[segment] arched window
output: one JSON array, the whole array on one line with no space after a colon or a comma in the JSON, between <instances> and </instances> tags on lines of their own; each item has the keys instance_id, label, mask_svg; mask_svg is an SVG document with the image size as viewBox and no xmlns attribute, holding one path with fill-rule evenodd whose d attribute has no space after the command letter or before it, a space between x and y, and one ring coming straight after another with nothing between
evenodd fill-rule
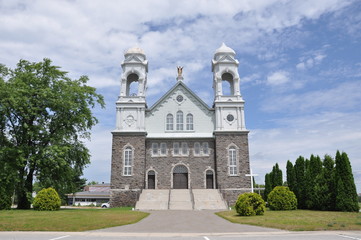
<instances>
[{"instance_id":1,"label":"arched window","mask_svg":"<svg viewBox=\"0 0 361 240\"><path fill-rule=\"evenodd\" d=\"M182 111L178 111L176 115L176 130L183 130L183 113Z\"/></svg>"},{"instance_id":2,"label":"arched window","mask_svg":"<svg viewBox=\"0 0 361 240\"><path fill-rule=\"evenodd\" d=\"M232 74L228 73L224 73L223 75L222 73L222 91L223 95L234 95L234 83Z\"/></svg>"},{"instance_id":3,"label":"arched window","mask_svg":"<svg viewBox=\"0 0 361 240\"><path fill-rule=\"evenodd\" d=\"M186 142L182 142L182 146L181 144L182 150L182 155L188 155L188 144Z\"/></svg>"},{"instance_id":4,"label":"arched window","mask_svg":"<svg viewBox=\"0 0 361 240\"><path fill-rule=\"evenodd\" d=\"M195 142L194 145L194 155L200 155L200 143L199 142Z\"/></svg>"},{"instance_id":5,"label":"arched window","mask_svg":"<svg viewBox=\"0 0 361 240\"><path fill-rule=\"evenodd\" d=\"M173 155L178 156L176 155L180 155L179 148L179 143L178 142L174 142L173 145Z\"/></svg>"},{"instance_id":6,"label":"arched window","mask_svg":"<svg viewBox=\"0 0 361 240\"><path fill-rule=\"evenodd\" d=\"M173 130L173 116L172 114L168 114L166 120L166 130Z\"/></svg>"},{"instance_id":7,"label":"arched window","mask_svg":"<svg viewBox=\"0 0 361 240\"><path fill-rule=\"evenodd\" d=\"M237 175L237 159L236 148L233 146L228 149L228 159L229 171L229 175L233 176Z\"/></svg>"},{"instance_id":8,"label":"arched window","mask_svg":"<svg viewBox=\"0 0 361 240\"><path fill-rule=\"evenodd\" d=\"M159 154L158 151L159 147L158 149L158 143L152 143L152 156L157 156Z\"/></svg>"},{"instance_id":9,"label":"arched window","mask_svg":"<svg viewBox=\"0 0 361 240\"><path fill-rule=\"evenodd\" d=\"M187 113L186 122L186 130L194 130L193 127L193 115L189 113L188 115Z\"/></svg>"},{"instance_id":10,"label":"arched window","mask_svg":"<svg viewBox=\"0 0 361 240\"><path fill-rule=\"evenodd\" d=\"M129 146L124 149L124 154L123 175L126 176L131 176L132 174L132 169L133 155L133 149Z\"/></svg>"}]
</instances>

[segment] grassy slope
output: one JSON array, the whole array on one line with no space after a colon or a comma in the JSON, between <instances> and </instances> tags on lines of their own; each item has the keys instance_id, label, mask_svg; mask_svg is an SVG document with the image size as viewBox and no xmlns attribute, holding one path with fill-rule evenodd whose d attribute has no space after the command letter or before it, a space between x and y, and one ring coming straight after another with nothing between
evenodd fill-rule
<instances>
[{"instance_id":1,"label":"grassy slope","mask_svg":"<svg viewBox=\"0 0 361 240\"><path fill-rule=\"evenodd\" d=\"M361 213L332 212L303 210L287 211L266 211L263 216L258 216L246 217L238 216L235 210L230 211L220 212L216 215L218 215L234 223L247 224L266 227L276 228L295 231L331 230L361 230Z\"/></svg>"},{"instance_id":2,"label":"grassy slope","mask_svg":"<svg viewBox=\"0 0 361 240\"><path fill-rule=\"evenodd\" d=\"M0 231L84 231L105 228L129 224L137 222L150 214L132 210L129 208L115 208L113 209L63 209L51 212L47 211L21 210L14 210L0 211Z\"/></svg>"}]
</instances>

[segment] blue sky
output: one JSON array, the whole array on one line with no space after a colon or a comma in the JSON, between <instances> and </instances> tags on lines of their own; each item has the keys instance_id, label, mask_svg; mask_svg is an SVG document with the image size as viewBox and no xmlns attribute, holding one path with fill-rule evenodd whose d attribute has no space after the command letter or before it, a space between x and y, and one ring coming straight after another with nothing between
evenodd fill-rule
<instances>
[{"instance_id":1,"label":"blue sky","mask_svg":"<svg viewBox=\"0 0 361 240\"><path fill-rule=\"evenodd\" d=\"M54 64L69 72L69 77L76 78L82 75L88 75L90 79L89 85L96 87L105 98L106 109L94 109L100 122L92 131L92 140L87 144L92 154L92 163L85 169L85 176L89 181L110 182L111 132L115 127L115 102L120 91L121 63L124 51L135 46L141 47L145 52L149 61L147 100L149 107L175 84L176 66L184 66L183 74L187 85L209 105L213 103L211 60L216 49L224 42L236 51L241 79L241 92L246 102L245 111L246 125L250 132L250 155L252 171L257 173L256 182L263 183L265 175L277 161L284 171L287 159L293 161L300 155L307 157L313 154L334 156L337 149L348 153L352 166L359 193L361 190L361 1L326 0L322 1L270 1L255 0L235 1L76 1L16 1L0 0L0 63L14 68L19 59L38 61L49 57Z\"/></svg>"}]
</instances>

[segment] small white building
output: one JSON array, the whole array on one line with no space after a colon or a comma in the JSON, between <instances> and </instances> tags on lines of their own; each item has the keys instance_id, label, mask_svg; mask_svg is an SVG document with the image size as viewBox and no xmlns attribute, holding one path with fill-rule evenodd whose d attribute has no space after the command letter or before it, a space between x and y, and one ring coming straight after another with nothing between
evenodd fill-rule
<instances>
[{"instance_id":1,"label":"small white building","mask_svg":"<svg viewBox=\"0 0 361 240\"><path fill-rule=\"evenodd\" d=\"M68 198L68 205L81 206L90 206L88 205L100 206L102 203L109 202L110 196L110 184L108 183L101 183L103 184L89 185L84 187L84 191L70 194L67 194Z\"/></svg>"}]
</instances>

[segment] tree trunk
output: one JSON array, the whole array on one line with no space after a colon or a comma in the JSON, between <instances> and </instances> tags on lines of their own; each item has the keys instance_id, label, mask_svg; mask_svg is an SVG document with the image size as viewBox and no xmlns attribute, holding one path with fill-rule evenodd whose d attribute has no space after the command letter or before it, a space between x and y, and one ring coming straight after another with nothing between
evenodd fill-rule
<instances>
[{"instance_id":1,"label":"tree trunk","mask_svg":"<svg viewBox=\"0 0 361 240\"><path fill-rule=\"evenodd\" d=\"M31 205L31 198L33 190L33 171L30 171L26 178L27 179L24 179L22 174L20 175L21 179L22 179L18 185L17 193L18 197L18 204L17 208L20 209L30 209Z\"/></svg>"}]
</instances>

